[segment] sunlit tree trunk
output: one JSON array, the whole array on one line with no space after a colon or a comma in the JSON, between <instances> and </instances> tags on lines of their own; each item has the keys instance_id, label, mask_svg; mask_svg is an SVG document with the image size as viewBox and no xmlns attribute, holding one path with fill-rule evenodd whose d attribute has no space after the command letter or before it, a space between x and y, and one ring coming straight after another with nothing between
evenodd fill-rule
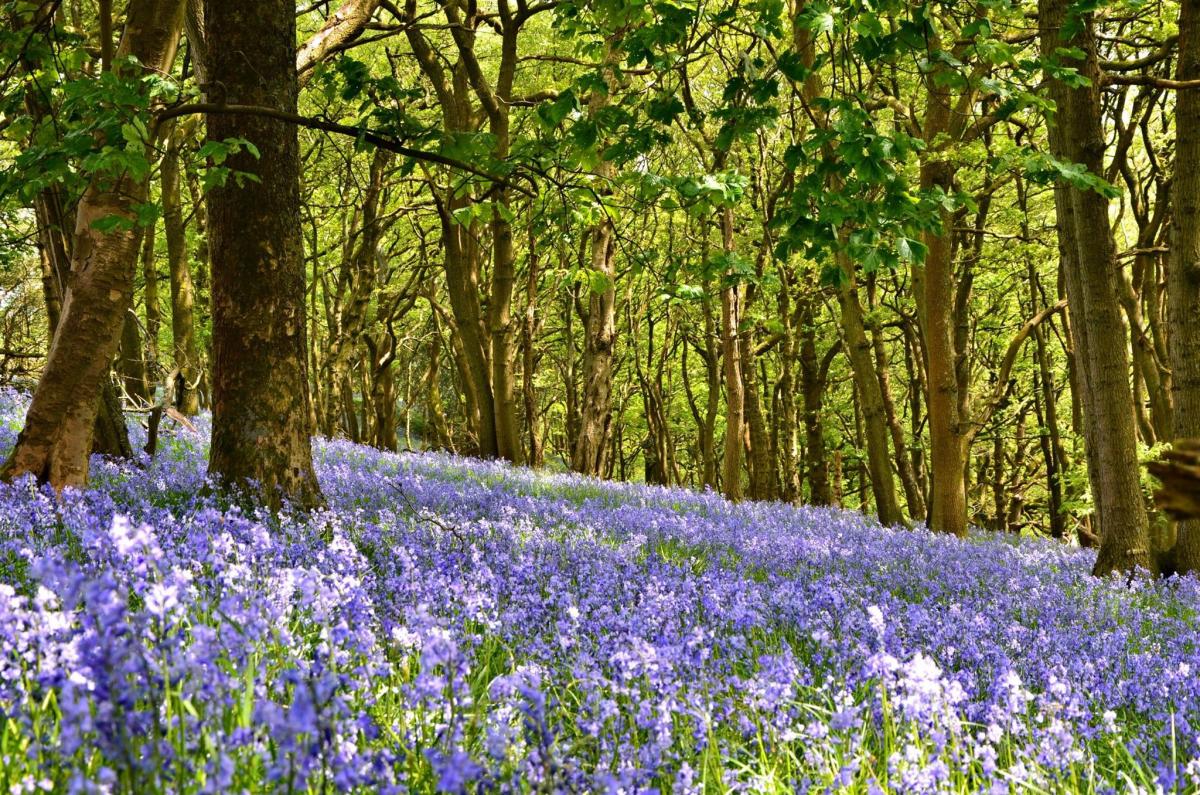
<instances>
[{"instance_id":1,"label":"sunlit tree trunk","mask_svg":"<svg viewBox=\"0 0 1200 795\"><path fill-rule=\"evenodd\" d=\"M590 231L590 268L602 283L589 290L589 306L585 331L583 387L581 398L580 423L571 458L571 467L575 471L596 476L602 474L604 454L611 440L612 410L612 373L614 349L616 340L616 298L612 220L605 218Z\"/></svg>"},{"instance_id":2,"label":"sunlit tree trunk","mask_svg":"<svg viewBox=\"0 0 1200 795\"><path fill-rule=\"evenodd\" d=\"M591 284L587 325L585 329L583 386L579 430L571 457L571 466L574 471L595 476L601 475L604 452L611 442L613 360L616 341L616 284L614 228L606 206L597 207L600 217L589 232ZM605 75L608 91L593 91L588 102L589 117L593 118L604 109L615 86L611 66L615 58L614 52L610 47L605 56ZM596 170L600 182L599 195L603 197L612 194L608 184L614 176L613 165L602 159Z\"/></svg>"},{"instance_id":3,"label":"sunlit tree trunk","mask_svg":"<svg viewBox=\"0 0 1200 795\"><path fill-rule=\"evenodd\" d=\"M745 426L745 397L739 336L742 314L742 290L736 282L722 285L720 292L721 312L721 347L725 384L726 423L722 464L722 489L725 496L732 500L742 499L743 493L741 471L741 459ZM735 251L732 208L724 208L721 212L722 249L727 256Z\"/></svg>"},{"instance_id":4,"label":"sunlit tree trunk","mask_svg":"<svg viewBox=\"0 0 1200 795\"><path fill-rule=\"evenodd\" d=\"M60 490L66 487L82 487L86 482L94 428L102 392L131 302L140 234L132 223L134 206L146 199L147 183L126 173L105 183L96 180L88 187L78 205L71 255L71 269L58 323L47 360L27 413L25 425L0 475L7 481L28 473ZM169 72L175 56L183 24L184 0L133 0L127 8L125 29L117 53L118 61L132 55L143 69L157 73ZM115 216L129 220L131 224L105 233L94 227L95 222Z\"/></svg>"}]
</instances>

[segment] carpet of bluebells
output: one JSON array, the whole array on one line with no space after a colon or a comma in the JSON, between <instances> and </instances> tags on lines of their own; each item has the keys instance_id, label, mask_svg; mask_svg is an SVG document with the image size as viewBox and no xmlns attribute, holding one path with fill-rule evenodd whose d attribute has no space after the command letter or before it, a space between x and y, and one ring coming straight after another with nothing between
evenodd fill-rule
<instances>
[{"instance_id":1,"label":"carpet of bluebells","mask_svg":"<svg viewBox=\"0 0 1200 795\"><path fill-rule=\"evenodd\" d=\"M196 433L175 430L153 462L93 462L94 489L56 499L26 483L0 488L0 787L9 792L855 792L1185 792L1200 786L1200 654L1197 650L1198 583L1101 582L1089 578L1089 553L1034 540L946 539L922 531L888 530L853 512L766 504L732 505L711 494L599 482L432 454L392 455L337 441L317 442L317 463L329 507L314 514L275 517L224 502L204 486L205 424ZM20 397L0 394L0 450L11 445L24 410Z\"/></svg>"}]
</instances>

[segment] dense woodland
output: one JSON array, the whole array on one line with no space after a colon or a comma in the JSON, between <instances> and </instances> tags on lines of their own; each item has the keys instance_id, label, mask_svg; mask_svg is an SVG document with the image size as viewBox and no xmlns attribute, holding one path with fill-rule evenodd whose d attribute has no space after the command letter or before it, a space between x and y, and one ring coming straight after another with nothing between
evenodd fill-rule
<instances>
[{"instance_id":1,"label":"dense woodland","mask_svg":"<svg viewBox=\"0 0 1200 795\"><path fill-rule=\"evenodd\" d=\"M1200 8L1198 0L833 2L822 0L317 0L296 5L275 0L5 0L0 45L0 376L33 397L4 478L31 475L60 489L86 483L90 452L132 456L123 418L148 425L151 455L159 426L212 410L211 474L227 482L255 481L268 499L320 503L309 435L340 436L388 450L434 449L610 478L715 489L730 498L840 505L962 536L971 526L1098 545L1097 571L1200 568L1200 525L1172 526L1153 506L1144 465L1177 439L1200 436Z\"/></svg>"}]
</instances>

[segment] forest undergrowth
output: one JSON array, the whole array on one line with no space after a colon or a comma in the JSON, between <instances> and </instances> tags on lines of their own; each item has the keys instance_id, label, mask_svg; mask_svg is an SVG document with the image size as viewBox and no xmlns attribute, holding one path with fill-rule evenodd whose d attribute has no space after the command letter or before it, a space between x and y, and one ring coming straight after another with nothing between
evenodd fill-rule
<instances>
[{"instance_id":1,"label":"forest undergrowth","mask_svg":"<svg viewBox=\"0 0 1200 795\"><path fill-rule=\"evenodd\" d=\"M390 454L342 441L318 441L315 461L327 505L316 512L273 515L214 496L205 481L207 419L195 431L171 430L153 461L93 461L93 488L56 497L25 482L0 488L0 787L12 792L854 792L1191 792L1200 787L1200 656L1195 645L1200 586L1190 578L1158 582L1092 578L1093 553L1046 541L974 535L965 541L920 530L888 529L855 512L764 503L730 503L715 494L605 482L435 454ZM2 398L0 448L14 442L26 402L11 392Z\"/></svg>"}]
</instances>

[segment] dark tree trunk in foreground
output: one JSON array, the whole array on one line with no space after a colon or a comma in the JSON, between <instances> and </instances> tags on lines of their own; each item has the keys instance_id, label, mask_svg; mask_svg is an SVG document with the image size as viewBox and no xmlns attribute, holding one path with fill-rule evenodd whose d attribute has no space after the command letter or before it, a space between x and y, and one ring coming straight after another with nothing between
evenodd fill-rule
<instances>
[{"instance_id":1,"label":"dark tree trunk in foreground","mask_svg":"<svg viewBox=\"0 0 1200 795\"><path fill-rule=\"evenodd\" d=\"M101 393L109 374L131 301L140 234L133 228L102 232L94 228L94 222L113 216L131 219L133 206L144 200L148 184L127 174L89 185L78 206L71 254L71 272L47 361L27 412L25 426L0 474L6 481L29 473L58 490L85 485ZM148 72L169 73L177 48L183 21L184 0L133 0L128 7L126 27L117 54L118 60L133 55Z\"/></svg>"},{"instance_id":2,"label":"dark tree trunk in foreground","mask_svg":"<svg viewBox=\"0 0 1200 795\"><path fill-rule=\"evenodd\" d=\"M1200 90L1182 90L1176 94L1176 167L1172 187L1172 224L1171 259L1168 272L1168 294L1169 350L1173 392L1172 432L1176 441L1186 437L1200 437L1200 168ZM1180 0L1178 80L1194 80L1200 77L1200 0ZM1200 516L1193 516L1179 525L1174 558L1175 567L1181 571L1200 571ZM1200 502L1200 482L1193 481L1193 502Z\"/></svg>"},{"instance_id":3,"label":"dark tree trunk in foreground","mask_svg":"<svg viewBox=\"0 0 1200 795\"><path fill-rule=\"evenodd\" d=\"M1100 575L1137 568L1156 569L1150 548L1148 521L1139 482L1139 467L1128 354L1128 339L1113 276L1118 268L1110 225L1108 200L1102 194L1060 182L1055 191L1064 277L1079 364L1077 376L1084 400L1086 450L1101 542L1095 570ZM1085 165L1092 174L1104 174L1105 141L1101 121L1099 66L1091 16L1068 20L1068 0L1040 0L1039 9L1042 51L1048 58L1063 59L1062 48L1074 48L1085 54L1083 61L1068 61L1090 80L1090 85L1073 88L1054 78L1048 81L1057 112L1049 124L1049 141L1054 155L1066 161ZM1076 30L1071 39L1063 39L1063 31Z\"/></svg>"},{"instance_id":4,"label":"dark tree trunk in foreground","mask_svg":"<svg viewBox=\"0 0 1200 795\"><path fill-rule=\"evenodd\" d=\"M284 498L302 506L321 501L311 457L304 294L305 276L301 248L298 139L295 126L264 117L230 114L210 115L207 125L209 139L245 138L259 148L260 159L242 151L225 163L235 171L254 173L259 179L238 185L232 180L211 193L209 207L212 266L213 338L213 424L209 473L230 484L254 483L269 506L277 507ZM247 3L242 0L208 0L205 19L211 81L224 87L227 103L270 107L295 114L298 94L294 4L281 0Z\"/></svg>"}]
</instances>

